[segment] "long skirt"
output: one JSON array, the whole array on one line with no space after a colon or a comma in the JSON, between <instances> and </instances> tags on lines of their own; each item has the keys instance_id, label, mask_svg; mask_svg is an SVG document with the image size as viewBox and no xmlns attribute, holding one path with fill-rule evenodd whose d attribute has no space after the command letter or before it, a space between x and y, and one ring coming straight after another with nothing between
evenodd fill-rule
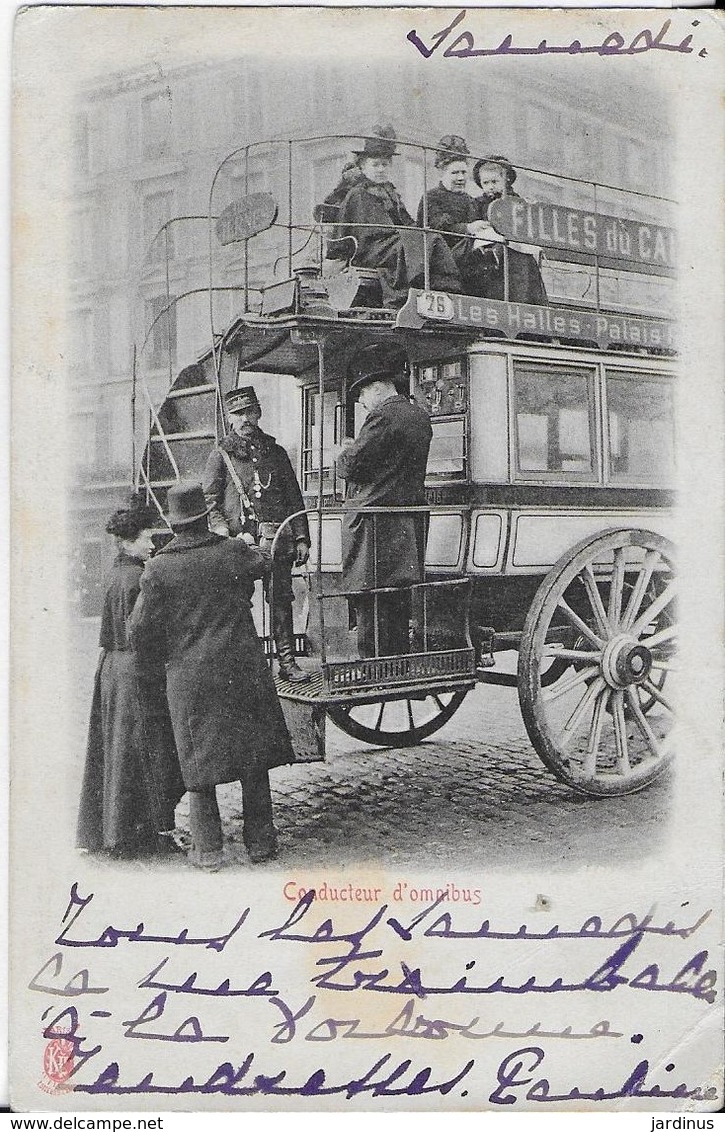
<instances>
[{"instance_id":1,"label":"long skirt","mask_svg":"<svg viewBox=\"0 0 725 1132\"><path fill-rule=\"evenodd\" d=\"M101 655L96 673L77 826L77 845L92 851L115 850L130 854L152 850L156 846L157 833L174 827L174 808L185 792L166 707L160 696L157 711L142 714L138 695L133 655L130 651L105 651Z\"/></svg>"}]
</instances>

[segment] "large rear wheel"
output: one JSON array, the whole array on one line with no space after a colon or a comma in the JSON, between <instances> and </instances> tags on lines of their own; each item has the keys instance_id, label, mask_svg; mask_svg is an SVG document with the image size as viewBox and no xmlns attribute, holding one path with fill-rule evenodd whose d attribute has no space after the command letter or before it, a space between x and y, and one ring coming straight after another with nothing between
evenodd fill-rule
<instances>
[{"instance_id":1,"label":"large rear wheel","mask_svg":"<svg viewBox=\"0 0 725 1132\"><path fill-rule=\"evenodd\" d=\"M579 544L552 568L537 592L525 622L519 656L518 679L521 710L529 736L538 754L557 777L586 795L597 796L627 794L641 789L661 774L673 756L669 736L674 720L671 687L675 666L676 625L674 555L672 544L657 534L637 529L609 531ZM573 631L569 642L561 629Z\"/></svg>"}]
</instances>

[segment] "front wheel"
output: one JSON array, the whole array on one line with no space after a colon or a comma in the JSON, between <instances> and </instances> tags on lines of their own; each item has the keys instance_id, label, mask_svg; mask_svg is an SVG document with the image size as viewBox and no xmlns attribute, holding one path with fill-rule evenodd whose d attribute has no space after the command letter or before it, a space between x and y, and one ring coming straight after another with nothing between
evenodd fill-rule
<instances>
[{"instance_id":1,"label":"front wheel","mask_svg":"<svg viewBox=\"0 0 725 1132\"><path fill-rule=\"evenodd\" d=\"M530 740L540 757L559 779L590 796L620 795L637 792L661 774L673 756L669 736L674 719L669 679L665 691L665 678L674 672L676 641L674 555L672 544L657 534L638 529L609 531L579 544L552 568L537 592L525 622L519 654L518 681L521 710ZM552 665L557 679L549 681Z\"/></svg>"},{"instance_id":2,"label":"front wheel","mask_svg":"<svg viewBox=\"0 0 725 1132\"><path fill-rule=\"evenodd\" d=\"M468 688L451 692L429 693L400 699L350 705L335 705L328 708L328 716L339 728L352 737L374 745L385 746L414 746L440 729L456 712L465 698Z\"/></svg>"}]
</instances>

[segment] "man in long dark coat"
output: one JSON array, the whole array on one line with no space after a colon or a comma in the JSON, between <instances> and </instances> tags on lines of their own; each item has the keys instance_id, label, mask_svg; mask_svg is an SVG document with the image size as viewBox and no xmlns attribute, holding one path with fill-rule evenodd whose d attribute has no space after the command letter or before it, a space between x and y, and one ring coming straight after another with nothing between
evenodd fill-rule
<instances>
[{"instance_id":1,"label":"man in long dark coat","mask_svg":"<svg viewBox=\"0 0 725 1132\"><path fill-rule=\"evenodd\" d=\"M259 427L261 407L253 386L231 390L225 397L225 405L230 423L230 431L210 453L203 474L204 493L211 510L209 523L212 530L219 534L241 539L269 550L279 525L290 516L296 515L279 536L273 567L273 630L281 678L295 683L306 681L309 676L296 665L292 614L293 595L291 574L294 565L303 566L309 557L310 541L308 521L303 513L304 504L299 484L287 453L274 438Z\"/></svg>"},{"instance_id":2,"label":"man in long dark coat","mask_svg":"<svg viewBox=\"0 0 725 1132\"><path fill-rule=\"evenodd\" d=\"M180 483L169 490L169 520L176 536L150 563L141 580L141 594L131 620L130 631L137 662L142 698L147 675L162 660L166 666L168 703L184 781L190 796L190 823L193 842L192 863L216 870L222 862L222 832L215 785L240 780L243 793L244 841L251 860L256 863L275 855L276 847L268 769L294 761L290 740L269 668L251 616L251 601L255 581L270 569L269 555L238 540L225 538L208 530L208 509L201 484Z\"/></svg>"},{"instance_id":3,"label":"man in long dark coat","mask_svg":"<svg viewBox=\"0 0 725 1132\"><path fill-rule=\"evenodd\" d=\"M408 287L423 287L426 249L430 268L430 285L433 290L461 293L460 274L444 238L432 234L423 239L392 181L392 158L396 155L394 131L388 127L378 129L379 136L366 139L363 150L355 151L363 177L359 184L352 188L340 206L338 226L334 229L334 238L341 243L327 253L331 258L347 254L348 237L354 237L357 247L353 259L354 265L377 269L381 284L384 306L400 307L407 297Z\"/></svg>"},{"instance_id":4,"label":"man in long dark coat","mask_svg":"<svg viewBox=\"0 0 725 1132\"><path fill-rule=\"evenodd\" d=\"M405 380L407 362L402 349L377 343L360 350L351 369L350 394L356 395L369 412L356 440L348 441L337 456L337 470L346 482L345 516L343 526L343 583L346 590L409 586L423 580L427 525L424 513L360 514L360 507L382 507L425 506L425 476L432 431L428 414L395 387ZM358 646L361 657L408 654L409 650L410 590L398 594L378 594L377 621L373 594L361 593L353 599L358 629Z\"/></svg>"}]
</instances>

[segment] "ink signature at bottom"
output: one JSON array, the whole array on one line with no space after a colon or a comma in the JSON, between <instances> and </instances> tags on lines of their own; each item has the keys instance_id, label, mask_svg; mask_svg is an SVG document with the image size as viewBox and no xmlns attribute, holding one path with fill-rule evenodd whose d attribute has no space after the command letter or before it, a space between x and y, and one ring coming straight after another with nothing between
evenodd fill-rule
<instances>
[{"instance_id":1,"label":"ink signature at bottom","mask_svg":"<svg viewBox=\"0 0 725 1132\"><path fill-rule=\"evenodd\" d=\"M499 1105L514 1105L520 1100L548 1103L575 1100L607 1101L627 1097L654 1098L671 1098L697 1100L714 1100L717 1096L717 1089L690 1085L683 1082L668 1088L649 1082L648 1077L650 1070L649 1061L642 1059L631 1072L622 1085L611 1090L601 1086L587 1091L576 1086L562 1093L552 1091L549 1080L544 1076L535 1076L536 1072L545 1060L544 1050L535 1046L526 1046L504 1057L497 1070L498 1084L488 1098L490 1102ZM670 1073L675 1070L675 1063L668 1063L664 1071Z\"/></svg>"}]
</instances>

